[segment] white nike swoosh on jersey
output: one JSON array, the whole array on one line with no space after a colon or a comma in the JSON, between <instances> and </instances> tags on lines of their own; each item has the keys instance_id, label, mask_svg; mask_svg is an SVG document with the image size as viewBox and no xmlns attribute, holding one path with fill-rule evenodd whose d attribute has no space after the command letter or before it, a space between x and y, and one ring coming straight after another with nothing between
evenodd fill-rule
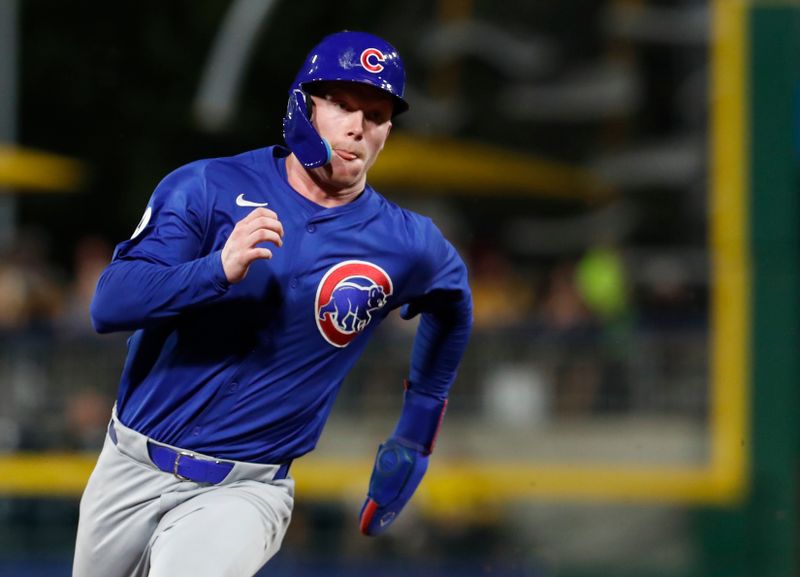
<instances>
[{"instance_id":1,"label":"white nike swoosh on jersey","mask_svg":"<svg viewBox=\"0 0 800 577\"><path fill-rule=\"evenodd\" d=\"M243 199L245 195L241 194L236 198L236 205L244 207L260 207L267 206L268 202L259 203Z\"/></svg>"}]
</instances>

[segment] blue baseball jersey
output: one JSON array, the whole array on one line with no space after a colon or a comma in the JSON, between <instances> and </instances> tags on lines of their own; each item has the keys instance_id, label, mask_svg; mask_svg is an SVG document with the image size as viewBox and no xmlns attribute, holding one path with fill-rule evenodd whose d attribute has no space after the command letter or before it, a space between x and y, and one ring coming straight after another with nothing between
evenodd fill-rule
<instances>
[{"instance_id":1,"label":"blue baseball jersey","mask_svg":"<svg viewBox=\"0 0 800 577\"><path fill-rule=\"evenodd\" d=\"M289 151L277 146L250 151L233 157L197 161L175 170L158 185L132 238L117 245L113 259L100 278L90 312L98 332L132 331L117 400L118 417L124 424L158 441L220 458L265 463L283 463L314 449L342 382L364 348L372 332L391 310L403 306L403 317L423 313L412 353L409 377L417 391L442 399L447 395L470 333L472 310L466 268L459 255L430 220L387 201L369 186L352 203L325 209L302 196L287 184L285 161ZM275 210L284 228L283 247L268 245L274 258L255 261L243 281L230 285L222 268L221 251L233 229L256 205Z\"/></svg>"}]
</instances>

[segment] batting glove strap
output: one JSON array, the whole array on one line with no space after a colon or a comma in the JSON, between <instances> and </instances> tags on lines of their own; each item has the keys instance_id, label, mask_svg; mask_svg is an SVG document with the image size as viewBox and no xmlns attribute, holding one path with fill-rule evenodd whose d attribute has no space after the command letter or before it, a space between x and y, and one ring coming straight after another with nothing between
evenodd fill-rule
<instances>
[{"instance_id":1,"label":"batting glove strap","mask_svg":"<svg viewBox=\"0 0 800 577\"><path fill-rule=\"evenodd\" d=\"M398 422L392 437L398 440L401 444L426 454L430 454L433 450L435 443L447 406L447 399L442 400L416 391L412 389L413 385L409 384L405 390L403 408Z\"/></svg>"},{"instance_id":2,"label":"batting glove strap","mask_svg":"<svg viewBox=\"0 0 800 577\"><path fill-rule=\"evenodd\" d=\"M362 508L360 516L360 531L365 535L376 535L388 528L412 496L419 485L427 469L428 463L427 455L406 446L394 438L390 438L379 447L370 481L368 496Z\"/></svg>"}]
</instances>

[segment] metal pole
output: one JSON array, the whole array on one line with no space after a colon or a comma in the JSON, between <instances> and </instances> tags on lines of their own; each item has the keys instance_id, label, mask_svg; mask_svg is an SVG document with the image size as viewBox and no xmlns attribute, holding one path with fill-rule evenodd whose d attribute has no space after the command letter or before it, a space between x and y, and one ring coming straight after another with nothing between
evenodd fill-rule
<instances>
[{"instance_id":1,"label":"metal pole","mask_svg":"<svg viewBox=\"0 0 800 577\"><path fill-rule=\"evenodd\" d=\"M15 143L17 136L17 65L18 43L18 15L17 0L0 0L0 143ZM9 189L0 187L0 249L8 245L15 235L16 200Z\"/></svg>"}]
</instances>

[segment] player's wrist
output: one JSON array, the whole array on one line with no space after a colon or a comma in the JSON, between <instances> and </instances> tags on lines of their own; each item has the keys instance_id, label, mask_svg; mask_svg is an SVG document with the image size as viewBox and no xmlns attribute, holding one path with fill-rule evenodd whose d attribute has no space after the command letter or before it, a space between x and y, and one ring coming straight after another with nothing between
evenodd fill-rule
<instances>
[{"instance_id":1,"label":"player's wrist","mask_svg":"<svg viewBox=\"0 0 800 577\"><path fill-rule=\"evenodd\" d=\"M212 279L216 287L222 292L226 291L232 284L229 279L225 269L222 254L222 249L211 254L207 258L212 270Z\"/></svg>"},{"instance_id":2,"label":"player's wrist","mask_svg":"<svg viewBox=\"0 0 800 577\"><path fill-rule=\"evenodd\" d=\"M404 445L419 451L425 454L429 454L433 451L438 433L447 407L447 399L442 399L418 392L409 384L405 390L403 407L399 419L392 436Z\"/></svg>"}]
</instances>

